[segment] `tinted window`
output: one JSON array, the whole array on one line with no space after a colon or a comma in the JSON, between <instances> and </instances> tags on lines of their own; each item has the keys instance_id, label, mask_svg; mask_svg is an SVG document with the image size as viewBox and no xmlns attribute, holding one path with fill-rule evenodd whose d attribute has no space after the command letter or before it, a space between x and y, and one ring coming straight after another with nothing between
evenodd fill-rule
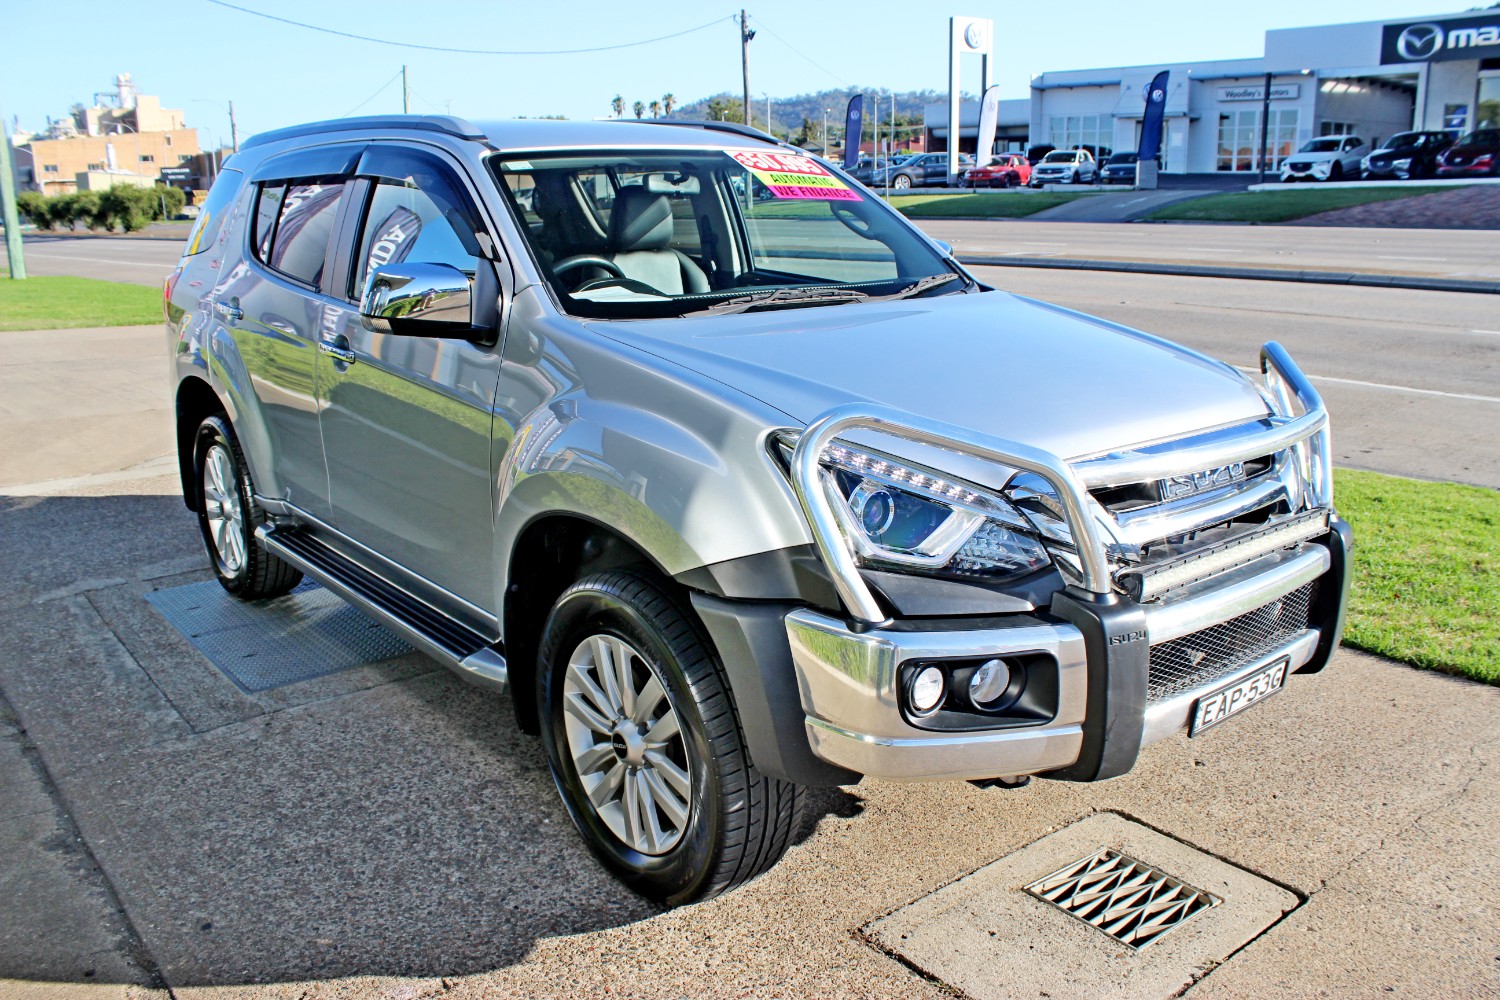
<instances>
[{"instance_id":1,"label":"tinted window","mask_svg":"<svg viewBox=\"0 0 1500 1000\"><path fill-rule=\"evenodd\" d=\"M424 190L409 182L382 180L375 186L366 215L355 272L353 290L357 298L370 268L405 262L448 264L473 277L479 265L478 248L472 230L465 230L464 213L456 211L450 191L431 188Z\"/></svg>"},{"instance_id":2,"label":"tinted window","mask_svg":"<svg viewBox=\"0 0 1500 1000\"><path fill-rule=\"evenodd\" d=\"M263 261L268 259L275 223L280 211L285 191L285 185L281 181L261 186L258 197L256 213L252 235L252 243L257 258Z\"/></svg>"},{"instance_id":3,"label":"tinted window","mask_svg":"<svg viewBox=\"0 0 1500 1000\"><path fill-rule=\"evenodd\" d=\"M289 183L286 188L266 263L280 272L311 285L316 285L321 281L328 245L344 185L342 181L304 180Z\"/></svg>"},{"instance_id":4,"label":"tinted window","mask_svg":"<svg viewBox=\"0 0 1500 1000\"><path fill-rule=\"evenodd\" d=\"M185 254L190 255L208 250L216 241L241 187L243 176L239 171L229 170L220 174L203 205L188 239Z\"/></svg>"},{"instance_id":5,"label":"tinted window","mask_svg":"<svg viewBox=\"0 0 1500 1000\"><path fill-rule=\"evenodd\" d=\"M1399 149L1414 148L1421 144L1425 137L1423 133L1408 132L1395 134L1383 145L1388 149Z\"/></svg>"},{"instance_id":6,"label":"tinted window","mask_svg":"<svg viewBox=\"0 0 1500 1000\"><path fill-rule=\"evenodd\" d=\"M1469 134L1458 141L1457 145L1464 146L1489 146L1500 145L1500 130L1480 130Z\"/></svg>"}]
</instances>

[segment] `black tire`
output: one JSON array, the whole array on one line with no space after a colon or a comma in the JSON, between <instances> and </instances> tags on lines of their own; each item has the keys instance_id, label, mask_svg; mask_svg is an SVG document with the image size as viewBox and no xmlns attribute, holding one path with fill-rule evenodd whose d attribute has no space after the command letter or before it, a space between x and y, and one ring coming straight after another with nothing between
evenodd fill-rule
<instances>
[{"instance_id":1,"label":"black tire","mask_svg":"<svg viewBox=\"0 0 1500 1000\"><path fill-rule=\"evenodd\" d=\"M727 681L711 643L690 613L661 585L645 575L617 571L590 576L570 586L555 603L546 623L539 651L537 693L542 735L555 784L570 815L593 853L631 889L654 901L673 907L710 898L763 874L783 856L799 826L805 793L800 785L763 776L750 763ZM570 664L593 638L620 639L646 663L630 660L636 677L654 677L665 690L666 711L675 712L681 739L671 749L687 758L690 787L686 821L676 833L680 839L662 853L643 852L614 831L591 802L570 746L563 692ZM617 761L602 766L633 770L616 736ZM612 721L619 726L631 724L622 714ZM664 809L652 819L671 820ZM636 785L649 784L641 774Z\"/></svg>"},{"instance_id":2,"label":"black tire","mask_svg":"<svg viewBox=\"0 0 1500 1000\"><path fill-rule=\"evenodd\" d=\"M1333 182L1342 181L1343 171L1340 163L1334 162L1330 169L1328 181Z\"/></svg>"},{"instance_id":3,"label":"black tire","mask_svg":"<svg viewBox=\"0 0 1500 1000\"><path fill-rule=\"evenodd\" d=\"M194 438L193 465L200 530L217 578L226 591L245 601L272 598L286 594L302 580L302 572L265 549L255 537L255 529L264 519L264 513L255 502L253 487L240 446L228 420L220 414L203 419ZM222 482L225 490L209 489L210 482Z\"/></svg>"}]
</instances>

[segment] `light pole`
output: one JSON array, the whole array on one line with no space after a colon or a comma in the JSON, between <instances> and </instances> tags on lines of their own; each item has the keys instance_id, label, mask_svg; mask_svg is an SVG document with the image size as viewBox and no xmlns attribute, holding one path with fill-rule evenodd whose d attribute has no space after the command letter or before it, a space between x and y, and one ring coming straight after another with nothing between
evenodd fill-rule
<instances>
[{"instance_id":1,"label":"light pole","mask_svg":"<svg viewBox=\"0 0 1500 1000\"><path fill-rule=\"evenodd\" d=\"M831 109L825 107L824 112L822 130L822 155L826 158L828 155L828 119Z\"/></svg>"},{"instance_id":2,"label":"light pole","mask_svg":"<svg viewBox=\"0 0 1500 1000\"><path fill-rule=\"evenodd\" d=\"M194 98L193 101L201 103L208 103L217 107L226 108L230 125L232 152L238 153L237 133L237 129L233 104L232 100L222 103L216 100L199 98Z\"/></svg>"}]
</instances>

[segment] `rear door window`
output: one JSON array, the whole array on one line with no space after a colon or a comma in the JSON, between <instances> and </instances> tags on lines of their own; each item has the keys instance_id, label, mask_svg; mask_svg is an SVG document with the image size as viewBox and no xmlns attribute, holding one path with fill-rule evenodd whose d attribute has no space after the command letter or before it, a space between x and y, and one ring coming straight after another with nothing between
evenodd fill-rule
<instances>
[{"instance_id":1,"label":"rear door window","mask_svg":"<svg viewBox=\"0 0 1500 1000\"><path fill-rule=\"evenodd\" d=\"M334 224L345 185L341 179L300 179L263 185L259 194L253 238L257 257L268 266L289 277L312 286L319 285L325 265Z\"/></svg>"}]
</instances>

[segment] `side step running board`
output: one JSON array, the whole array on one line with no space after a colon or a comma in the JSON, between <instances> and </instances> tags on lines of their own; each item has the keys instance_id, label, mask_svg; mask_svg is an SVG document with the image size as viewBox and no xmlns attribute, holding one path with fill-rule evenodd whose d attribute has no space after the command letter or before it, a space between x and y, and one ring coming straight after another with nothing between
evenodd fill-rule
<instances>
[{"instance_id":1,"label":"side step running board","mask_svg":"<svg viewBox=\"0 0 1500 1000\"><path fill-rule=\"evenodd\" d=\"M268 550L312 577L345 600L364 611L472 683L504 692L508 685L507 661L484 637L352 561L306 532L262 525L257 528L256 536Z\"/></svg>"}]
</instances>

